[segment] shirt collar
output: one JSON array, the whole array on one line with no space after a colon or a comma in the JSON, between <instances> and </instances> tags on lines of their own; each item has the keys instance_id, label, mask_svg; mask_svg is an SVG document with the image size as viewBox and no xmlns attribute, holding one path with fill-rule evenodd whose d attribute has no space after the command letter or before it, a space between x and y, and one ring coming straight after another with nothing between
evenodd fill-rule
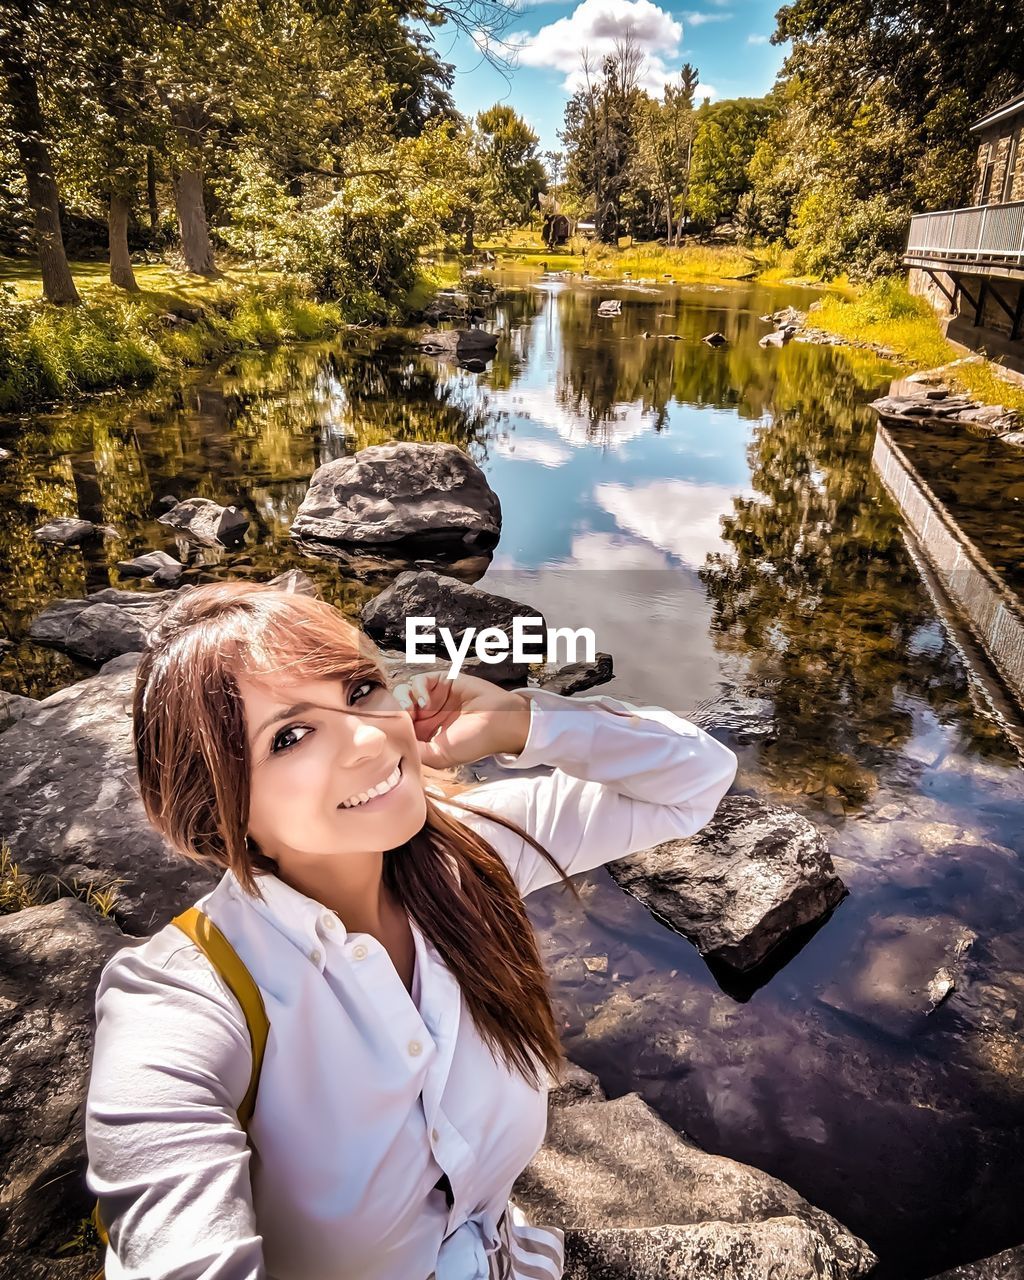
<instances>
[{"instance_id":1,"label":"shirt collar","mask_svg":"<svg viewBox=\"0 0 1024 1280\"><path fill-rule=\"evenodd\" d=\"M339 941L345 942L347 931L340 917L318 901L293 888L272 872L262 872L255 877L263 897L248 894L230 871L234 890L241 895L255 912L270 923L305 953L309 952L310 942L318 940L317 925L327 917L333 919Z\"/></svg>"}]
</instances>

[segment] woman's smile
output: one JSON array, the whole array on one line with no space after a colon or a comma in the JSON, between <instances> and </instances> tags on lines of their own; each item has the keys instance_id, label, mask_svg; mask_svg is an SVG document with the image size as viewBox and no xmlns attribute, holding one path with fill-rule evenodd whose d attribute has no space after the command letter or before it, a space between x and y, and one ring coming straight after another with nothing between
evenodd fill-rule
<instances>
[{"instance_id":1,"label":"woman's smile","mask_svg":"<svg viewBox=\"0 0 1024 1280\"><path fill-rule=\"evenodd\" d=\"M357 808L362 809L381 807L399 788L405 776L402 767L402 757L387 776L377 783L364 791L355 793L337 807L343 809Z\"/></svg>"}]
</instances>

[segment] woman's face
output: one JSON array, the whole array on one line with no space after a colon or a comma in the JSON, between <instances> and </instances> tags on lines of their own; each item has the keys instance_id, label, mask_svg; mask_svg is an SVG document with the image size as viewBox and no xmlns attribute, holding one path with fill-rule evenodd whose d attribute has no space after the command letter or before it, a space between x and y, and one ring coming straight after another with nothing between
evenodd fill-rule
<instances>
[{"instance_id":1,"label":"woman's face","mask_svg":"<svg viewBox=\"0 0 1024 1280\"><path fill-rule=\"evenodd\" d=\"M426 812L421 764L412 720L379 679L360 678L344 683L338 678L295 683L276 676L256 680L239 674L238 683L243 699L251 767L248 833L271 858L331 856L382 851L398 847L423 827Z\"/></svg>"}]
</instances>

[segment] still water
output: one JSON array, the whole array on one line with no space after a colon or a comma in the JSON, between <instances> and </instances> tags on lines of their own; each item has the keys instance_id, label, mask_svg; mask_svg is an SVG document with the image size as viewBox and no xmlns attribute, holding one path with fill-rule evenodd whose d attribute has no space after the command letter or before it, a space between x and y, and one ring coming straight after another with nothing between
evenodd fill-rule
<instances>
[{"instance_id":1,"label":"still water","mask_svg":"<svg viewBox=\"0 0 1024 1280\"><path fill-rule=\"evenodd\" d=\"M738 788L796 808L824 829L850 895L822 928L750 990L712 974L690 945L657 924L601 870L583 880L581 905L553 890L533 900L571 1057L598 1074L610 1095L637 1089L665 1119L707 1148L770 1170L863 1236L881 1256L887 1280L912 1280L1024 1240L1024 773L1008 737L979 694L903 543L901 518L870 468L875 419L866 403L887 389L893 371L872 357L802 344L762 352L760 314L812 296L778 289L589 288L512 273L488 323L502 336L496 359L477 373L415 355L399 335L349 334L342 343L249 356L168 392L101 398L78 410L2 425L0 442L18 453L0 478L0 624L16 645L0 664L1 687L40 698L91 670L26 640L29 621L50 600L120 584L114 561L157 547L191 560L184 582L305 569L328 600L354 612L398 571L304 557L287 532L312 470L324 461L388 439L450 441L465 447L484 469L503 506L503 534L491 561L459 571L536 606L550 625L591 626L616 665L607 693L703 717L741 756ZM167 493L242 503L253 519L244 547L192 553L155 519L155 500ZM54 515L78 515L115 526L122 538L93 549L64 551L36 544L30 530ZM954 993L930 1015L924 985L959 952ZM598 299L620 296L622 316L598 319ZM699 342L714 329L730 340L722 351ZM977 465L976 492L992 489Z\"/></svg>"}]
</instances>

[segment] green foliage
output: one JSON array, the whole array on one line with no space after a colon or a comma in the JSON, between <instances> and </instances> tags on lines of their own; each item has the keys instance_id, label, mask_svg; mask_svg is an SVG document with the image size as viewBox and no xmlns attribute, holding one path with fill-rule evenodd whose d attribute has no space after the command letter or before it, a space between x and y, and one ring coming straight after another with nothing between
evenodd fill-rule
<instances>
[{"instance_id":1,"label":"green foliage","mask_svg":"<svg viewBox=\"0 0 1024 1280\"><path fill-rule=\"evenodd\" d=\"M852 199L847 188L837 183L811 188L796 210L794 233L797 270L809 275L829 279L845 272L854 282L864 282L899 271L909 218L909 209L894 204L888 195L877 194L863 200Z\"/></svg>"},{"instance_id":2,"label":"green foliage","mask_svg":"<svg viewBox=\"0 0 1024 1280\"><path fill-rule=\"evenodd\" d=\"M710 226L735 213L740 199L750 184L748 169L758 144L776 110L770 100L742 98L706 105L699 110L690 177L690 207L695 220Z\"/></svg>"},{"instance_id":3,"label":"green foliage","mask_svg":"<svg viewBox=\"0 0 1024 1280\"><path fill-rule=\"evenodd\" d=\"M497 104L476 116L472 162L476 170L480 198L476 215L476 232L487 235L524 225L540 191L546 184L544 168L537 154L538 136L510 106Z\"/></svg>"}]
</instances>

